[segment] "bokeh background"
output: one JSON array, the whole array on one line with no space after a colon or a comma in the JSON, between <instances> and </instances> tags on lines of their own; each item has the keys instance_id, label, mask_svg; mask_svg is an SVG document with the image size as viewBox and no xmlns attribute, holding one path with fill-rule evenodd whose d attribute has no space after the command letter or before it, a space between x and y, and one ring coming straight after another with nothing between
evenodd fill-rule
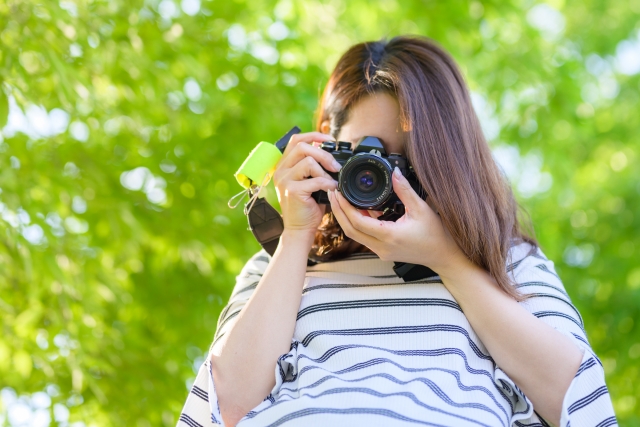
<instances>
[{"instance_id":1,"label":"bokeh background","mask_svg":"<svg viewBox=\"0 0 640 427\"><path fill-rule=\"evenodd\" d=\"M553 259L571 297L583 315L590 340L605 367L608 385L621 426L640 426L640 264L640 8L640 0L509 0L480 2L422 0L227 0L64 0L58 1L2 0L0 8L0 426L173 426L212 338L219 313L226 302L241 266L260 247L249 232L241 209L229 210L227 200L241 189L232 175L257 141L275 141L295 124L310 132L318 96L340 54L356 42L409 33L431 36L449 50L462 67L489 142L522 204L530 214L544 252Z\"/></svg>"}]
</instances>

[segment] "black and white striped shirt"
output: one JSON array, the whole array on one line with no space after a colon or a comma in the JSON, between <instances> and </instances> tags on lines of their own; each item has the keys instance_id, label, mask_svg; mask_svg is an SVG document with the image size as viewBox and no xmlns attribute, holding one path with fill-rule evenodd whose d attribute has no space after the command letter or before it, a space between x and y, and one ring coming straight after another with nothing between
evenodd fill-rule
<instances>
[{"instance_id":1,"label":"black and white striped shirt","mask_svg":"<svg viewBox=\"0 0 640 427\"><path fill-rule=\"evenodd\" d=\"M290 351L274 361L275 385L268 396L238 423L238 427L267 426L462 426L548 426L538 415L531 402L509 377L497 366L454 299L437 277L405 283L392 271L393 263L380 260L375 254L353 254L345 260L322 263L308 268ZM539 249L531 254L527 243L511 247L509 268L521 293L531 295L521 305L537 317L568 336L583 352L582 364L564 397L560 427L613 426L617 423L605 381L602 365L588 343L581 316L572 303L554 269L554 265ZM222 423L209 360L203 363L178 421L178 427L212 426ZM214 342L228 332L257 285L271 257L261 250L249 260L240 273L228 304L221 313Z\"/></svg>"}]
</instances>

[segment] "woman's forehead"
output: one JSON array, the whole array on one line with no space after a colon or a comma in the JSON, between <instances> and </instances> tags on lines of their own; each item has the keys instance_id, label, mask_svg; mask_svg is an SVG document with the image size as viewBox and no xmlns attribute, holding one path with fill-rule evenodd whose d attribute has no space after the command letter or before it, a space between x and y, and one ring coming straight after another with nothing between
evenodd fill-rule
<instances>
[{"instance_id":1,"label":"woman's forehead","mask_svg":"<svg viewBox=\"0 0 640 427\"><path fill-rule=\"evenodd\" d=\"M404 133L401 128L400 121L400 110L399 105L396 99L387 93L376 93L365 97L357 103L350 109L347 121L341 128L337 140L349 141L355 144L358 140L364 136L374 136L381 139L387 153L395 153L404 154Z\"/></svg>"}]
</instances>

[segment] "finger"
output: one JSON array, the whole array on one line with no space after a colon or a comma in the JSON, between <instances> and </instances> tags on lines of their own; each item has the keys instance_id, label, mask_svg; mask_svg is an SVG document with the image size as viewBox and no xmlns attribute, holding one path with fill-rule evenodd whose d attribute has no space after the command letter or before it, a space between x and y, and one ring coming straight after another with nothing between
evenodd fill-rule
<instances>
[{"instance_id":1,"label":"finger","mask_svg":"<svg viewBox=\"0 0 640 427\"><path fill-rule=\"evenodd\" d=\"M304 133L294 134L290 139L283 153L283 158L287 157L292 150L296 147L299 142L305 142L309 144L315 142L334 141L335 139L330 135L319 132L310 132Z\"/></svg>"},{"instance_id":2,"label":"finger","mask_svg":"<svg viewBox=\"0 0 640 427\"><path fill-rule=\"evenodd\" d=\"M330 191L328 194L333 213L344 232L347 236L356 241L363 244L373 251L381 245L381 241L374 237L366 234L354 228L348 217L346 215L337 199L338 191Z\"/></svg>"},{"instance_id":3,"label":"finger","mask_svg":"<svg viewBox=\"0 0 640 427\"><path fill-rule=\"evenodd\" d=\"M314 192L322 190L322 191L333 190L337 188L337 182L333 179L322 177L317 177L298 181L294 181L290 183L288 187L289 191L309 196Z\"/></svg>"},{"instance_id":4,"label":"finger","mask_svg":"<svg viewBox=\"0 0 640 427\"><path fill-rule=\"evenodd\" d=\"M382 211L377 211L369 210L368 213L372 218L376 219L383 215L385 213Z\"/></svg>"},{"instance_id":5,"label":"finger","mask_svg":"<svg viewBox=\"0 0 640 427\"><path fill-rule=\"evenodd\" d=\"M308 177L324 177L329 179L333 179L318 163L313 157L307 156L300 161L287 171L290 171L284 176L287 178L298 181L304 179Z\"/></svg>"},{"instance_id":6,"label":"finger","mask_svg":"<svg viewBox=\"0 0 640 427\"><path fill-rule=\"evenodd\" d=\"M349 222L357 231L362 232L381 241L385 241L389 239L389 235L392 231L393 226L392 222L378 220L362 214L353 206L348 202L340 192L335 192L336 199L341 210L347 218Z\"/></svg>"},{"instance_id":7,"label":"finger","mask_svg":"<svg viewBox=\"0 0 640 427\"><path fill-rule=\"evenodd\" d=\"M420 197L411 186L408 180L403 176L398 167L395 167L392 176L392 183L394 192L395 192L400 200L405 206L406 211L409 216L415 215L423 209L426 202L420 198Z\"/></svg>"},{"instance_id":8,"label":"finger","mask_svg":"<svg viewBox=\"0 0 640 427\"><path fill-rule=\"evenodd\" d=\"M339 164L329 152L323 150L303 142L300 142L291 152L287 157L280 159L279 167L284 168L291 168L297 163L305 157L312 157L327 170L334 172L338 172L341 166Z\"/></svg>"}]
</instances>

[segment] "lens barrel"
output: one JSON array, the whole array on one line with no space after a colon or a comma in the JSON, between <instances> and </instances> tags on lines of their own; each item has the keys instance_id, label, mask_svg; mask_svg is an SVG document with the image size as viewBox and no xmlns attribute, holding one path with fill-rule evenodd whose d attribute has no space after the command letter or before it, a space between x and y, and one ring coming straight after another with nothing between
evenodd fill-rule
<instances>
[{"instance_id":1,"label":"lens barrel","mask_svg":"<svg viewBox=\"0 0 640 427\"><path fill-rule=\"evenodd\" d=\"M349 158L340 171L338 181L339 185L339 189L344 197L354 206L360 209L371 209L375 210L386 203L393 193L392 188L391 175L393 170L390 164L386 159L371 153L359 153Z\"/></svg>"}]
</instances>

